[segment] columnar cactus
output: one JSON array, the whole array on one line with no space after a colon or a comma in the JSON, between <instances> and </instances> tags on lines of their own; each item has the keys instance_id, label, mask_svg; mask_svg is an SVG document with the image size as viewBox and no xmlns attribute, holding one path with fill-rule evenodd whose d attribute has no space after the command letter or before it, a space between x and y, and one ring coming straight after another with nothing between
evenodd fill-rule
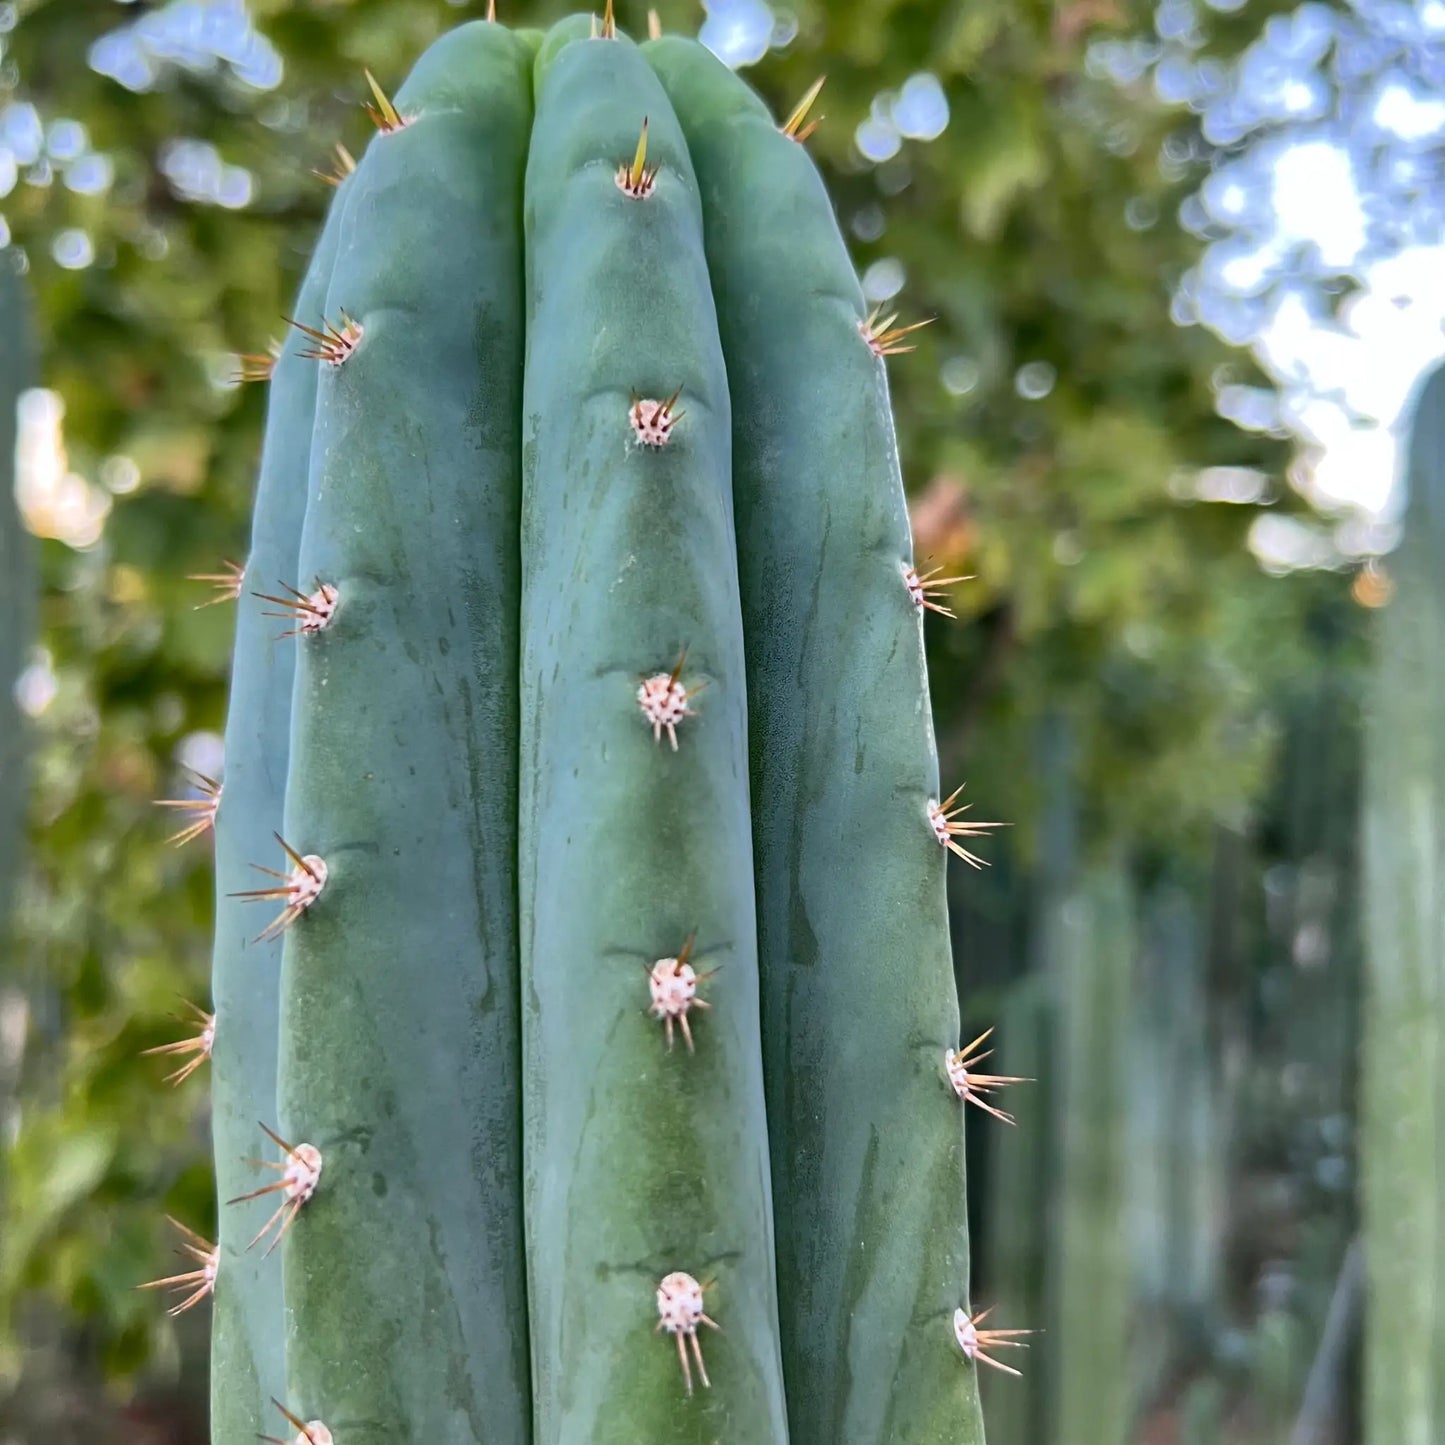
<instances>
[{"instance_id":1,"label":"columnar cactus","mask_svg":"<svg viewBox=\"0 0 1445 1445\"><path fill-rule=\"evenodd\" d=\"M1365 1253L1368 1277L1364 1431L1370 1445L1425 1445L1445 1438L1445 1136L1445 1057L1440 1043L1445 1016L1445 705L1445 440L1445 369L1438 369L1422 385L1412 405L1407 475L1409 491L1401 548L1389 562L1395 593L1378 618L1377 657L1367 712L1363 805L1364 922L1366 943L1361 1152Z\"/></svg>"},{"instance_id":2,"label":"columnar cactus","mask_svg":"<svg viewBox=\"0 0 1445 1445\"><path fill-rule=\"evenodd\" d=\"M5 937L11 895L18 864L25 806L23 734L15 690L34 622L34 574L30 543L18 513L15 485L18 398L23 388L30 384L30 337L22 278L10 263L12 257L0 248L0 945Z\"/></svg>"},{"instance_id":3,"label":"columnar cactus","mask_svg":"<svg viewBox=\"0 0 1445 1445\"><path fill-rule=\"evenodd\" d=\"M662 38L640 48L616 31L610 9L536 36L477 21L437 42L393 100L373 82L376 137L339 189L274 376L255 522L242 593L224 783L196 803L216 825L219 884L213 1078L222 1239L193 1277L216 1297L213 1440L425 1442L981 1443L974 1363L1003 1364L1021 1332L985 1328L969 1299L961 1117L968 1102L1001 1114L983 1048L961 1049L944 899L945 862L989 829L939 788L922 645L922 611L945 611L947 579L915 571L883 367L909 330L868 314L805 140L806 106L779 128L748 89L695 42Z\"/></svg>"}]
</instances>

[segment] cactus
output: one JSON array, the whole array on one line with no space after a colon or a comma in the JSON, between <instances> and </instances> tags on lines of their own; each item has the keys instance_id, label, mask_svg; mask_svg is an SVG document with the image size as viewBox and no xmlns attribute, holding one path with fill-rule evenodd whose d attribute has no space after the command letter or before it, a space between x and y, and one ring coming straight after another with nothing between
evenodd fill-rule
<instances>
[{"instance_id":1,"label":"cactus","mask_svg":"<svg viewBox=\"0 0 1445 1445\"><path fill-rule=\"evenodd\" d=\"M1003 1119L982 1043L961 1049L944 896L946 862L992 828L939 788L920 622L957 579L915 571L883 367L913 329L868 314L805 141L807 104L779 128L743 84L693 41L623 37L608 9L538 36L476 21L437 41L393 100L371 80L376 137L330 176L337 193L280 359L244 358L272 396L245 576L213 574L241 602L224 781L194 806L216 828L218 885L213 1093L223 1223L218 1255L193 1240L183 1308L215 1288L213 1440L460 1442L809 1442L980 1445L975 1363L1002 1367L1022 1335L970 1304L961 1117L969 1102Z\"/></svg>"},{"instance_id":2,"label":"cactus","mask_svg":"<svg viewBox=\"0 0 1445 1445\"><path fill-rule=\"evenodd\" d=\"M1363 805L1363 896L1366 951L1362 1076L1361 1169L1367 1285L1364 1421L1368 1445L1422 1445L1445 1438L1445 1199L1440 1184L1445 1155L1445 937L1441 930L1445 848L1445 675L1440 665L1445 635L1445 368L1427 378L1414 400L1407 470L1409 493L1402 544L1390 564L1395 594L1378 618L1377 655L1366 715Z\"/></svg>"},{"instance_id":3,"label":"cactus","mask_svg":"<svg viewBox=\"0 0 1445 1445\"><path fill-rule=\"evenodd\" d=\"M1127 1049L1135 957L1132 893L1125 861L1111 854L1083 867L1075 886L1052 920L1050 946L1061 1059L1057 1133L1058 1167L1053 1204L1053 1231L1058 1260L1050 1312L1056 1349L1052 1397L1052 1439L1072 1445L1125 1445L1132 1433L1134 1403L1128 1344L1132 1284L1125 1188L1128 1138Z\"/></svg>"},{"instance_id":4,"label":"cactus","mask_svg":"<svg viewBox=\"0 0 1445 1445\"><path fill-rule=\"evenodd\" d=\"M18 397L29 383L32 368L27 310L22 277L12 266L12 254L0 248L0 945L4 942L11 898L19 863L25 809L24 738L15 690L33 628L35 580L29 540L18 513L15 486Z\"/></svg>"},{"instance_id":5,"label":"cactus","mask_svg":"<svg viewBox=\"0 0 1445 1445\"><path fill-rule=\"evenodd\" d=\"M17 403L33 372L24 278L13 266L14 253L0 248L0 961L0 1008L9 1008L18 981L11 944L11 907L21 866L27 800L25 727L15 690L34 628L36 581L31 543L22 522L16 498ZM0 1048L0 1125L9 1137L16 1115L15 1091L19 1061ZM7 1185L5 1165L0 1160L0 1218L3 1214Z\"/></svg>"}]
</instances>

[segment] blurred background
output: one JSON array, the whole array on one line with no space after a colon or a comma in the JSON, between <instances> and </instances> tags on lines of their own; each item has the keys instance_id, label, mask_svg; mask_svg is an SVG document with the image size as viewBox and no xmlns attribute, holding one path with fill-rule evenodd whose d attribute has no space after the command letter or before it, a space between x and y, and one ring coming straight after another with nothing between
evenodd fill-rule
<instances>
[{"instance_id":1,"label":"blurred background","mask_svg":"<svg viewBox=\"0 0 1445 1445\"><path fill-rule=\"evenodd\" d=\"M1017 1127L969 1117L976 1303L997 1305L997 1324L1039 1327L1022 1380L985 1380L989 1445L1438 1445L1445 1440L1445 1206L1445 953L1424 933L1424 985L1401 994L1395 954L1374 944L1404 903L1365 858L1373 696L1412 708L1409 672L1372 684L1380 629L1445 575L1445 555L1420 555L1418 588L1399 569L1409 399L1445 345L1445 2L1276 3L1272 0L660 0L663 26L700 35L783 112L826 71L815 153L872 300L935 320L890 367L920 564L972 575L926 623L944 780L1014 827L985 846L991 868L951 870L964 1038L997 1024L998 1070L1039 1080L1009 1091ZM183 1035L181 998L206 1004L212 888L208 839L177 849L154 799L186 796L185 767L218 775L232 613L189 577L244 556L265 389L235 384L236 359L278 339L343 145L365 145L363 65L393 88L431 38L486 6L437 0L0 0L0 386L36 355L19 408L15 497L30 546L0 545L0 657L28 736L29 836L21 865L0 836L0 885L12 893L10 945L0 956L0 1219L0 1443L187 1445L205 1440L207 1307L174 1318L136 1283L175 1271L165 1212L215 1237L204 1075L172 1089L148 1049ZM1371 1069L1429 1103L1405 1130ZM505 20L544 24L570 6L500 0ZM1388 1255L1410 1287L1366 1286ZM1403 1049L1389 1011L1403 999L1415 1027ZM619 21L641 34L646 7L619 0ZM3 752L0 795L15 796L17 767Z\"/></svg>"}]
</instances>

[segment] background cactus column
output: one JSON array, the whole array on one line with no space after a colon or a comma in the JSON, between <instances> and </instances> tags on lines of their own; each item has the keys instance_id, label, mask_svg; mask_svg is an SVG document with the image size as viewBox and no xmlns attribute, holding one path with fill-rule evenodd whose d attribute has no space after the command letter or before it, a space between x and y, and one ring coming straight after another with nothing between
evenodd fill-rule
<instances>
[{"instance_id":1,"label":"background cactus column","mask_svg":"<svg viewBox=\"0 0 1445 1445\"><path fill-rule=\"evenodd\" d=\"M22 860L27 806L25 721L18 706L15 684L24 666L35 623L37 582L32 543L20 516L15 491L17 404L21 392L32 383L33 363L29 317L23 278L13 267L14 255L0 247L0 960L14 959L10 944L10 912ZM12 1099L20 1059L0 1054L0 1129L8 1141L14 1117ZM0 1006L10 1006L10 989L20 987L12 964L0 962ZM4 1205L7 1189L5 1160L0 1154L0 1208Z\"/></svg>"},{"instance_id":2,"label":"background cactus column","mask_svg":"<svg viewBox=\"0 0 1445 1445\"><path fill-rule=\"evenodd\" d=\"M1401 546L1389 562L1395 593L1378 617L1377 658L1367 706L1364 787L1364 905L1366 938L1361 1159L1368 1290L1366 1311L1365 1420L1368 1445L1433 1445L1445 1436L1445 1064L1440 1044L1445 1022L1445 660L1445 369L1427 379L1415 400L1408 456L1409 497Z\"/></svg>"},{"instance_id":3,"label":"background cactus column","mask_svg":"<svg viewBox=\"0 0 1445 1445\"><path fill-rule=\"evenodd\" d=\"M825 1445L881 1445L887 1441L971 1445L983 1439L974 1372L953 1339L952 1312L968 1305L969 1266L961 1103L945 1081L944 1054L961 1041L944 890L947 855L929 820L940 795L918 601L904 578L913 558L880 338L867 328L865 304L823 184L803 146L777 126L757 97L699 43L670 37L647 47L686 130L701 189L709 260L733 400L734 480L748 684L764 1042L791 1440Z\"/></svg>"},{"instance_id":4,"label":"background cactus column","mask_svg":"<svg viewBox=\"0 0 1445 1445\"><path fill-rule=\"evenodd\" d=\"M537 1440L565 1445L709 1445L719 1439L770 1445L787 1440L779 1350L761 1055L746 749L748 721L732 504L729 394L703 250L702 219L688 151L667 99L640 51L626 38L589 38L586 20L554 29L542 47L526 187L528 286L520 826L527 1214ZM687 1388L655 1291L675 1271L708 1285L702 1303L719 1330L695 1320L711 1386ZM696 1050L681 1038L677 969L691 939L688 966L701 976L689 1023ZM636 152L647 119L646 159Z\"/></svg>"},{"instance_id":5,"label":"background cactus column","mask_svg":"<svg viewBox=\"0 0 1445 1445\"><path fill-rule=\"evenodd\" d=\"M12 253L0 248L0 945L6 938L10 903L19 865L25 813L24 736L14 685L22 670L34 626L36 577L31 542L19 514L15 490L15 469L19 395L31 383L33 364L29 318L22 276L14 269Z\"/></svg>"}]
</instances>

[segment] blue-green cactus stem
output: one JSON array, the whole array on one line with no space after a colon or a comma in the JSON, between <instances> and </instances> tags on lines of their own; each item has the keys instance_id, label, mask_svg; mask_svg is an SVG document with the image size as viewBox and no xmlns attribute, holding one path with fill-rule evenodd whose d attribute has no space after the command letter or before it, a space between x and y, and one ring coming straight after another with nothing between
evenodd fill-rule
<instances>
[{"instance_id":1,"label":"blue-green cactus stem","mask_svg":"<svg viewBox=\"0 0 1445 1445\"><path fill-rule=\"evenodd\" d=\"M305 321L333 337L319 344L317 414L296 586L334 590L334 607L303 616L300 634L282 645L298 651L284 836L301 854L325 861L321 892L286 931L280 1024L279 1134L321 1150L319 1186L294 1217L283 1248L288 1403L337 1433L409 1445L524 1445L530 1434L521 1184L516 878L516 738L523 323L522 180L530 116L530 47L498 25L478 21L447 34L422 56L342 192L336 261L324 306Z\"/></svg>"},{"instance_id":2,"label":"blue-green cactus stem","mask_svg":"<svg viewBox=\"0 0 1445 1445\"><path fill-rule=\"evenodd\" d=\"M707 249L733 403L734 487L745 636L765 1060L790 1423L794 1445L978 1445L982 1437L974 1369L955 1344L951 1316L968 1302L969 1269L961 1103L945 1081L944 1055L960 1038L945 896L946 853L929 822L929 805L940 797L919 611L904 581L912 546L883 363L864 336L864 301L820 177L803 146L781 131L748 88L696 42L667 37L646 47L685 130L701 190Z\"/></svg>"},{"instance_id":3,"label":"blue-green cactus stem","mask_svg":"<svg viewBox=\"0 0 1445 1445\"><path fill-rule=\"evenodd\" d=\"M628 39L587 39L586 20L551 32L541 51L526 195L529 319L525 414L521 821L527 1210L537 1439L569 1445L777 1445L785 1439L760 1049L746 748L747 710L731 498L729 393L706 270L697 190L681 132L656 77ZM649 1015L655 979L666 1006L682 964L701 975L689 1013ZM674 1273L706 1287L701 1303L718 1330L682 1310L687 1298ZM659 1306L698 1331L669 1338ZM647 680L662 711L649 723L638 690ZM649 124L646 161L635 166L643 119ZM677 1355L678 1340L688 1350L691 1394Z\"/></svg>"}]
</instances>

